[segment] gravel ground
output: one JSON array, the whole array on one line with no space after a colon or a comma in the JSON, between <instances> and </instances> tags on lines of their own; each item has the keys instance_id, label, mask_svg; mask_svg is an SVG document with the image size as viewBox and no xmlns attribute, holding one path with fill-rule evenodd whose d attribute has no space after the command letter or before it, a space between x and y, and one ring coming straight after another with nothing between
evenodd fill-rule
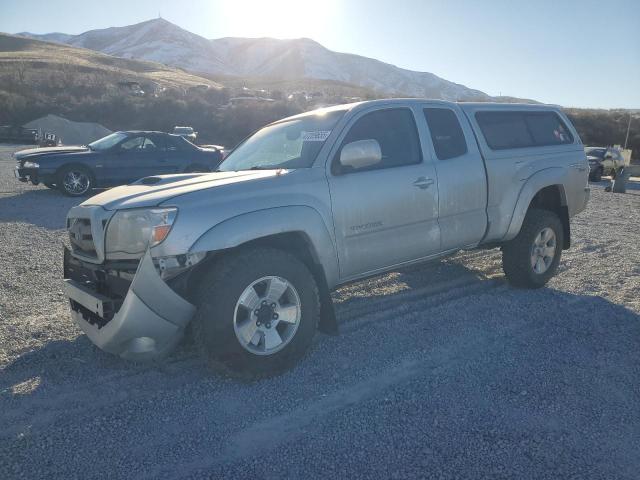
<instances>
[{"instance_id":1,"label":"gravel ground","mask_svg":"<svg viewBox=\"0 0 640 480\"><path fill-rule=\"evenodd\" d=\"M640 478L640 184L633 184L628 195L605 194L603 182L594 186L589 209L573 221L573 247L564 253L559 273L544 290L528 291L513 289L504 282L498 251L464 252L439 263L417 267L345 287L335 293L341 336L318 335L311 351L297 368L279 377L250 384L224 379L205 370L188 341L169 359L151 366L128 363L97 350L71 322L61 288L63 225L67 209L78 202L41 187L20 184L12 176L11 146L0 150L0 478L353 478Z\"/></svg>"}]
</instances>

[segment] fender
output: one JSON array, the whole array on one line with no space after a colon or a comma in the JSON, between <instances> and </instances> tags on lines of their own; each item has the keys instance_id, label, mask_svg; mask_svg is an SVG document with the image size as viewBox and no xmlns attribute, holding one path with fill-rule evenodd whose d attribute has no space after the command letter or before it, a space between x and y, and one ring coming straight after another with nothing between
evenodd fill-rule
<instances>
[{"instance_id":1,"label":"fender","mask_svg":"<svg viewBox=\"0 0 640 480\"><path fill-rule=\"evenodd\" d=\"M189 251L193 253L214 251L232 248L257 239L277 234L297 232L304 234L315 262L323 268L328 287L333 288L338 282L338 261L334 242L320 214L312 207L300 205L295 205L258 210L243 214L227 219L216 225L203 234L192 246Z\"/></svg>"},{"instance_id":2,"label":"fender","mask_svg":"<svg viewBox=\"0 0 640 480\"><path fill-rule=\"evenodd\" d=\"M516 237L520 230L526 214L533 198L543 188L555 185L560 187L561 206L567 206L566 192L564 186L568 181L566 169L559 167L552 167L540 171L529 177L521 188L511 219L507 232L503 238L503 241L507 241Z\"/></svg>"}]
</instances>

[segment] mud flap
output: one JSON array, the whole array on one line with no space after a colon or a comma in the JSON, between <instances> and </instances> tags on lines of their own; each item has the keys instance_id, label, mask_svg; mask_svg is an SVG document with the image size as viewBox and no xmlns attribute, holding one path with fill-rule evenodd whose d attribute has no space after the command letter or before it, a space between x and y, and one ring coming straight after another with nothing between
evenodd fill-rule
<instances>
[{"instance_id":1,"label":"mud flap","mask_svg":"<svg viewBox=\"0 0 640 480\"><path fill-rule=\"evenodd\" d=\"M318 328L319 331L325 334L335 336L339 334L339 328L332 299L326 286L322 284L319 285L320 305L320 316Z\"/></svg>"}]
</instances>

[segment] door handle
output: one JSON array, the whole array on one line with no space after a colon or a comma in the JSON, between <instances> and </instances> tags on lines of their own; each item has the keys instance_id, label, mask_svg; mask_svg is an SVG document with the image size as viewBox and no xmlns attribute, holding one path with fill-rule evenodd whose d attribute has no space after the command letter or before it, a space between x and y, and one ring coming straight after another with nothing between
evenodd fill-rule
<instances>
[{"instance_id":1,"label":"door handle","mask_svg":"<svg viewBox=\"0 0 640 480\"><path fill-rule=\"evenodd\" d=\"M586 171L587 167L584 164L580 163L576 163L569 166L582 172Z\"/></svg>"},{"instance_id":2,"label":"door handle","mask_svg":"<svg viewBox=\"0 0 640 480\"><path fill-rule=\"evenodd\" d=\"M420 177L413 182L413 186L414 186L421 189L425 189L432 185L434 182L434 180L426 177Z\"/></svg>"}]
</instances>

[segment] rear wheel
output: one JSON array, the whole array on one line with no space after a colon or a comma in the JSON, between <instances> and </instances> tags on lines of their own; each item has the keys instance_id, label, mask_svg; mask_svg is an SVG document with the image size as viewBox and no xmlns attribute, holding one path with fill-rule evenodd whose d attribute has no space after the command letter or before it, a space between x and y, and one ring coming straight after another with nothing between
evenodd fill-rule
<instances>
[{"instance_id":1,"label":"rear wheel","mask_svg":"<svg viewBox=\"0 0 640 480\"><path fill-rule=\"evenodd\" d=\"M529 209L520 231L517 236L502 247L502 255L503 269L509 282L515 286L526 288L539 288L545 285L556 272L561 256L564 232L562 224L557 215L551 211L538 209Z\"/></svg>"},{"instance_id":2,"label":"rear wheel","mask_svg":"<svg viewBox=\"0 0 640 480\"><path fill-rule=\"evenodd\" d=\"M318 325L319 313L318 291L313 276L301 261L286 252L269 248L255 248L234 253L214 264L202 280L197 296L198 310L193 321L194 341L214 369L239 377L250 378L259 378L279 373L293 366L303 355L310 345Z\"/></svg>"},{"instance_id":3,"label":"rear wheel","mask_svg":"<svg viewBox=\"0 0 640 480\"><path fill-rule=\"evenodd\" d=\"M61 192L66 195L75 197L87 194L92 188L94 183L92 174L87 168L79 166L69 166L62 169L58 176L59 179L56 184Z\"/></svg>"}]
</instances>

